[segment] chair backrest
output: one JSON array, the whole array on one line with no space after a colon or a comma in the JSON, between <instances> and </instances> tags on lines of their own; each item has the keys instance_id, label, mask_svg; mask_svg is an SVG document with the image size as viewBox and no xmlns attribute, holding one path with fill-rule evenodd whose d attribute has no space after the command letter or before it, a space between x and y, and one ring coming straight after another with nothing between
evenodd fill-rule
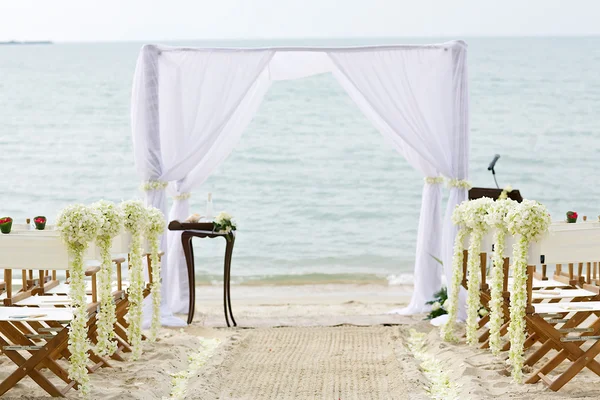
<instances>
[{"instance_id":1,"label":"chair backrest","mask_svg":"<svg viewBox=\"0 0 600 400\"><path fill-rule=\"evenodd\" d=\"M588 262L595 262L600 260L600 223L581 223L577 224L559 223L551 224L550 231L536 243L531 244L529 252L529 265L544 264L562 264Z\"/></svg>"},{"instance_id":2,"label":"chair backrest","mask_svg":"<svg viewBox=\"0 0 600 400\"><path fill-rule=\"evenodd\" d=\"M68 270L70 258L66 247L57 232L49 231L45 234L41 234L43 231L39 231L40 234L24 234L17 232L0 236L0 268L4 269L51 270ZM90 259L91 254L87 253L84 259Z\"/></svg>"}]
</instances>

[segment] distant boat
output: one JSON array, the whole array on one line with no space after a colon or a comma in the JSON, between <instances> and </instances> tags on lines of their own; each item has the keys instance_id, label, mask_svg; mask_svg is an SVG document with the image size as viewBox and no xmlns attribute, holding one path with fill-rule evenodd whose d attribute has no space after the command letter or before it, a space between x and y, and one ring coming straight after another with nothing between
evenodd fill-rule
<instances>
[{"instance_id":1,"label":"distant boat","mask_svg":"<svg viewBox=\"0 0 600 400\"><path fill-rule=\"evenodd\" d=\"M4 42L0 41L0 45L38 45L42 44L44 45L53 44L53 42L49 41L8 41Z\"/></svg>"}]
</instances>

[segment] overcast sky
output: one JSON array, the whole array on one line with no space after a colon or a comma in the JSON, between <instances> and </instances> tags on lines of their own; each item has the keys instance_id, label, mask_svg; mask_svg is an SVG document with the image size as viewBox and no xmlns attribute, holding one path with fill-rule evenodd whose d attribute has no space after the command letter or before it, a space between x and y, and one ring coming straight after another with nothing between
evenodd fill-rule
<instances>
[{"instance_id":1,"label":"overcast sky","mask_svg":"<svg viewBox=\"0 0 600 400\"><path fill-rule=\"evenodd\" d=\"M162 0L0 0L0 40L26 40L45 39L57 41L100 41L243 38L350 37L373 36L451 36L588 35L600 34L600 0L273 0Z\"/></svg>"}]
</instances>

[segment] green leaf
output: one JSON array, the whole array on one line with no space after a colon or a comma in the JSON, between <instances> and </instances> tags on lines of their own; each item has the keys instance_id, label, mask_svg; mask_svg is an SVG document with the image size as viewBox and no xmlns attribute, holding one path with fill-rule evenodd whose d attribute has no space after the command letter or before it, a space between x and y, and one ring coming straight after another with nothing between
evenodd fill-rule
<instances>
[{"instance_id":1,"label":"green leaf","mask_svg":"<svg viewBox=\"0 0 600 400\"><path fill-rule=\"evenodd\" d=\"M428 254L441 265L443 266L443 261L440 259L436 257L429 253Z\"/></svg>"}]
</instances>

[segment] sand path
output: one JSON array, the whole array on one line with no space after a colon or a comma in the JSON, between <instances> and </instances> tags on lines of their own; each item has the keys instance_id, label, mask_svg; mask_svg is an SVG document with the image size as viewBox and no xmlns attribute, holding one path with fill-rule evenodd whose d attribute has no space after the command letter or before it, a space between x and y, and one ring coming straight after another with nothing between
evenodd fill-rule
<instances>
[{"instance_id":1,"label":"sand path","mask_svg":"<svg viewBox=\"0 0 600 400\"><path fill-rule=\"evenodd\" d=\"M226 355L204 370L204 376L188 389L188 398L236 399L407 399L405 373L395 351L398 328L378 326L368 327L343 326L323 328L276 328L260 329L243 332L229 343Z\"/></svg>"}]
</instances>

